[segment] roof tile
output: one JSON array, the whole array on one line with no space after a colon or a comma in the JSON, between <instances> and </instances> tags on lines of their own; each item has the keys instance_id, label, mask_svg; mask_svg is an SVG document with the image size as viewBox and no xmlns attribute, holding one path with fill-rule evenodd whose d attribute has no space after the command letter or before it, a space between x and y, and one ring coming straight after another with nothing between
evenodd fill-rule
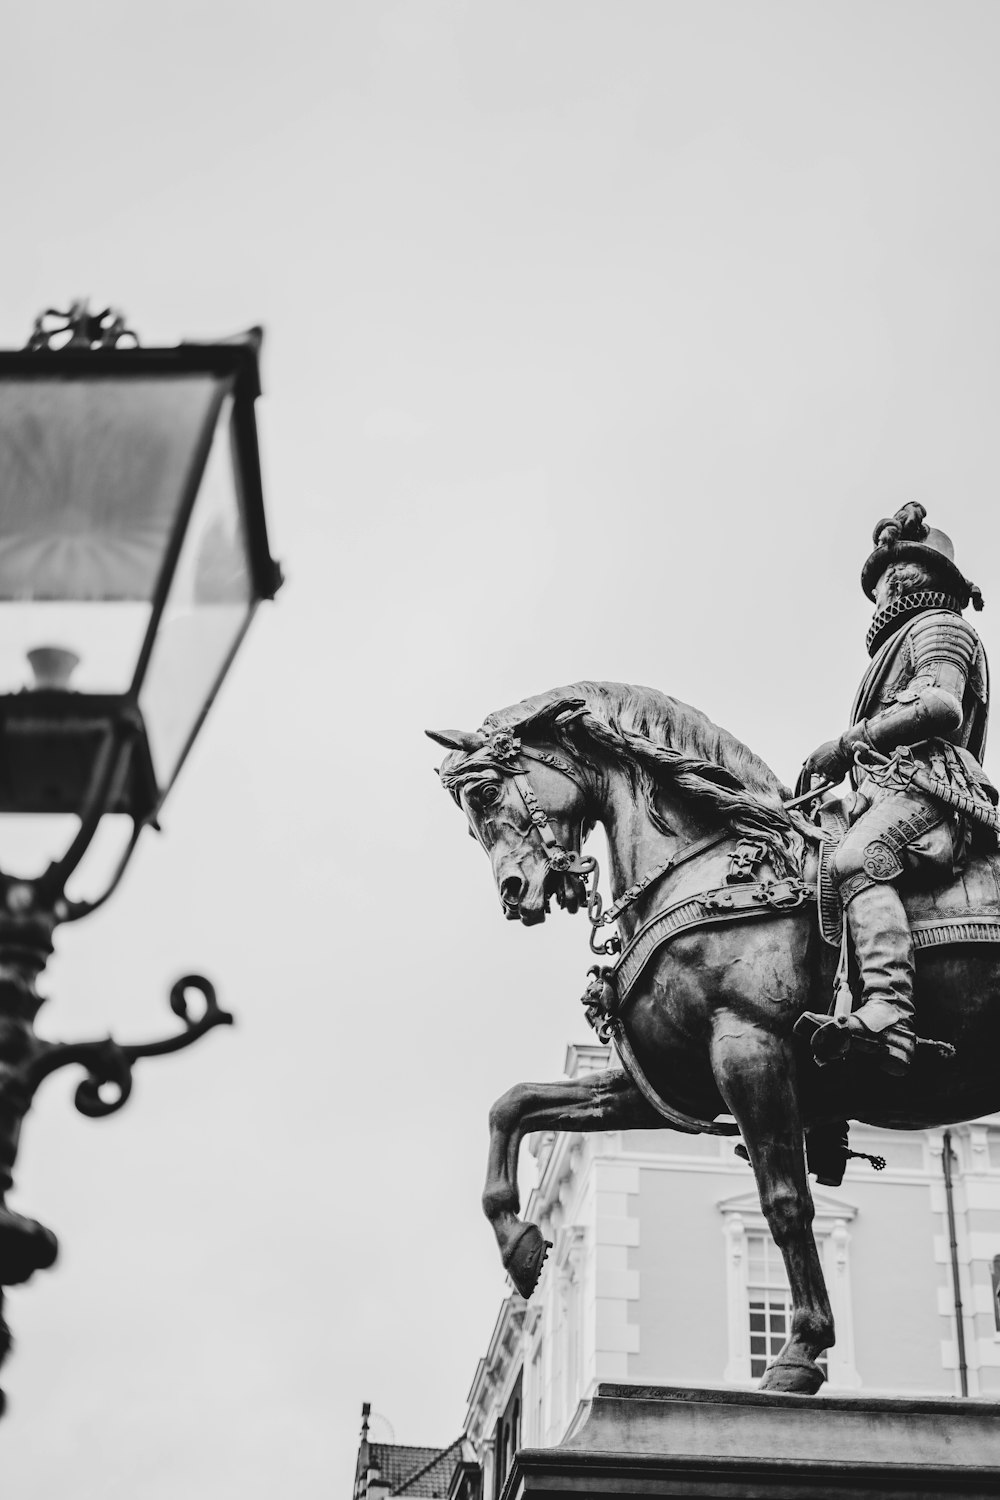
<instances>
[{"instance_id":1,"label":"roof tile","mask_svg":"<svg viewBox=\"0 0 1000 1500\"><path fill-rule=\"evenodd\" d=\"M371 1443L372 1467L378 1467L380 1481L389 1485L389 1495L405 1495L412 1500L442 1500L447 1494L453 1473L462 1456L462 1438L460 1437L445 1449L381 1443Z\"/></svg>"}]
</instances>

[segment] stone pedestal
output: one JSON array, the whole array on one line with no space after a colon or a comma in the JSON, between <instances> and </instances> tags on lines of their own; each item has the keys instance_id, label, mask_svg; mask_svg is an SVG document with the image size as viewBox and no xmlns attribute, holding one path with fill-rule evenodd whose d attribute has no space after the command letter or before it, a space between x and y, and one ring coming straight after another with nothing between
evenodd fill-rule
<instances>
[{"instance_id":1,"label":"stone pedestal","mask_svg":"<svg viewBox=\"0 0 1000 1500\"><path fill-rule=\"evenodd\" d=\"M505 1490L505 1500L559 1500L565 1496L663 1496L697 1500L872 1500L939 1500L948 1495L972 1500L996 1500L1000 1493L1000 1404L976 1399L913 1400L830 1394L806 1397L749 1391L600 1384L591 1400L582 1402L565 1440L553 1449L523 1449L516 1455Z\"/></svg>"}]
</instances>

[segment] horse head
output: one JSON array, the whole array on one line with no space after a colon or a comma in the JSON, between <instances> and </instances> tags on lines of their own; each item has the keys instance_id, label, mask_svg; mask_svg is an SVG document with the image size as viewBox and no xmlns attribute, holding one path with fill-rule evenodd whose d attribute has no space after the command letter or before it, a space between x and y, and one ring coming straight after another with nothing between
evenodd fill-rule
<instances>
[{"instance_id":1,"label":"horse head","mask_svg":"<svg viewBox=\"0 0 1000 1500\"><path fill-rule=\"evenodd\" d=\"M426 731L428 736L451 751L438 770L443 784L466 814L472 834L488 854L505 916L531 926L544 921L552 895L568 910L575 913L585 896L585 877L590 865L580 857L590 801L582 770L556 740L557 730L584 711L581 699L554 702L527 718L502 728L488 722L480 731Z\"/></svg>"}]
</instances>

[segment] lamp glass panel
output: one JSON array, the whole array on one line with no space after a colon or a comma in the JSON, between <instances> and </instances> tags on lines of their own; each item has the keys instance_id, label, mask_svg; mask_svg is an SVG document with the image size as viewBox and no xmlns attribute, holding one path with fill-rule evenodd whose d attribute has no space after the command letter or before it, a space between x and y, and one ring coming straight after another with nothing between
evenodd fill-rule
<instances>
[{"instance_id":1,"label":"lamp glass panel","mask_svg":"<svg viewBox=\"0 0 1000 1500\"><path fill-rule=\"evenodd\" d=\"M124 692L131 682L151 613L153 596L182 502L193 457L211 407L217 381L208 374L133 377L73 376L0 381L0 693L35 686L64 686L87 692Z\"/></svg>"},{"instance_id":2,"label":"lamp glass panel","mask_svg":"<svg viewBox=\"0 0 1000 1500\"><path fill-rule=\"evenodd\" d=\"M245 528L236 485L231 427L232 399L227 397L223 404L199 493L196 499L139 693L154 770L161 793L167 790L202 715L211 700L249 616L254 596Z\"/></svg>"}]
</instances>

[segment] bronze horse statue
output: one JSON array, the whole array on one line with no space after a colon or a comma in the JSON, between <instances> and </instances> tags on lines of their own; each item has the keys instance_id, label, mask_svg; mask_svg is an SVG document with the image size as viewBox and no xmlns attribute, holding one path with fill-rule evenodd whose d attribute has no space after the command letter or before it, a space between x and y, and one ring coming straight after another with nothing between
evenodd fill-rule
<instances>
[{"instance_id":1,"label":"bronze horse statue","mask_svg":"<svg viewBox=\"0 0 1000 1500\"><path fill-rule=\"evenodd\" d=\"M532 1294L547 1248L538 1226L518 1220L517 1158L522 1137L530 1132L668 1128L742 1136L771 1234L783 1256L794 1306L789 1338L760 1383L771 1390L814 1393L824 1378L816 1358L834 1343L834 1324L813 1234L804 1134L851 1119L886 1128L917 1129L968 1120L1000 1108L1000 914L972 942L935 939L917 953L916 1012L920 1033L947 1045L921 1045L906 1076L890 1077L862 1055L819 1067L792 1029L804 1009L827 1009L836 955L820 936L815 891L817 828L787 802L791 794L762 760L700 712L654 690L613 683L582 682L542 694L490 715L478 732L428 732L451 751L438 772L489 856L505 916L529 926L544 921L553 895L568 911L588 910L593 951L613 955L617 940L597 941L616 922L625 945L617 966L599 969L585 999L624 1064L593 1076L544 1084L519 1083L492 1106L484 1206L512 1281L523 1296ZM595 861L582 853L584 840L597 823L607 835L613 905L603 909Z\"/></svg>"}]
</instances>

